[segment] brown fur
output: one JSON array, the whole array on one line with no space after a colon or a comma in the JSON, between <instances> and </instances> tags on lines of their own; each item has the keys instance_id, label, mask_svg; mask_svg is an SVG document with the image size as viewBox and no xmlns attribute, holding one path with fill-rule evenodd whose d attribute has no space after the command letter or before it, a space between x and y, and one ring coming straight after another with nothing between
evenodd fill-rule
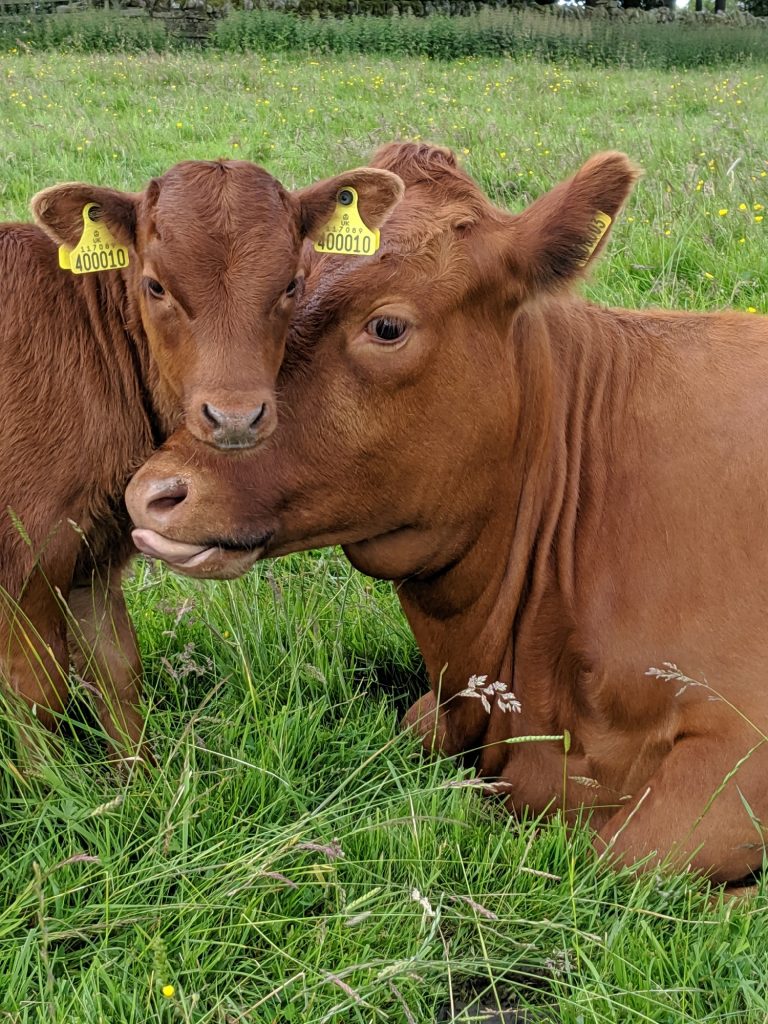
<instances>
[{"instance_id":1,"label":"brown fur","mask_svg":"<svg viewBox=\"0 0 768 1024\"><path fill-rule=\"evenodd\" d=\"M248 434L236 437L239 447L263 441L277 424L274 389L293 303L285 289L299 271L302 240L319 232L335 207L338 190L348 184L358 189L361 212L372 226L382 223L402 192L402 184L390 173L363 168L290 194L263 169L247 162L198 162L179 163L137 195L81 184L56 185L35 196L33 210L40 227L24 224L0 225L0 379L4 396L0 454L0 675L49 725L67 698L68 635L78 667L96 687L104 725L120 751L136 749L143 727L137 709L141 665L119 585L120 571L132 551L121 494L130 475L181 418L201 440L226 445L233 436L218 437L203 409L206 404L237 420L263 405L263 414ZM56 242L74 246L81 235L83 206L91 200L99 205L99 218L131 252L127 270L75 276L58 268ZM158 280L166 292L157 299L148 291L147 278Z\"/></svg>"},{"instance_id":2,"label":"brown fur","mask_svg":"<svg viewBox=\"0 0 768 1024\"><path fill-rule=\"evenodd\" d=\"M616 216L637 175L621 154L602 154L516 217L493 208L443 150L405 146L387 149L376 161L403 176L407 195L385 229L382 254L359 265L323 258L310 274L279 384L283 410L280 426L265 450L235 461L210 454L181 431L133 478L128 497L138 544L162 554L166 537L191 544L237 543L242 550L205 553L190 575L234 575L259 557L341 543L353 564L370 575L392 579L429 670L433 689L406 718L446 752L475 751L479 771L506 786L510 808L577 814L590 806L599 849L620 861L688 865L719 880L738 879L761 864L768 813L767 546L768 478L768 319L755 316L605 309L590 304L566 289L582 272L579 257L596 211ZM504 683L522 704L518 714L493 695L490 715L476 697L461 695L473 675ZM365 326L384 312L411 324L401 345L377 344ZM507 743L510 738L567 733L571 742L565 763L563 741ZM672 661L698 684L646 674Z\"/></svg>"}]
</instances>

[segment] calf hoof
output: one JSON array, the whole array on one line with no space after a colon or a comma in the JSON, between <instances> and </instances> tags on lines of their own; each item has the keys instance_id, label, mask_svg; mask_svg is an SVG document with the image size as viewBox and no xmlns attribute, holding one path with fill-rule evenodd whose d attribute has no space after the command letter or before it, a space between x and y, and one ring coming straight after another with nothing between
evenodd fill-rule
<instances>
[{"instance_id":1,"label":"calf hoof","mask_svg":"<svg viewBox=\"0 0 768 1024\"><path fill-rule=\"evenodd\" d=\"M413 732L421 741L426 752L431 753L443 750L445 738L445 728L438 708L433 693L430 691L413 704L406 713L401 722L401 728L405 731Z\"/></svg>"},{"instance_id":2,"label":"calf hoof","mask_svg":"<svg viewBox=\"0 0 768 1024\"><path fill-rule=\"evenodd\" d=\"M758 895L759 889L758 884L746 885L735 884L733 885L726 885L722 893L722 900L725 905L736 904L747 902ZM710 899L714 906L719 901L713 896Z\"/></svg>"},{"instance_id":3,"label":"calf hoof","mask_svg":"<svg viewBox=\"0 0 768 1024\"><path fill-rule=\"evenodd\" d=\"M728 914L731 907L747 903L758 896L761 888L759 878L763 873L762 869L746 878L715 887L709 896L708 901L711 909L718 909L721 904Z\"/></svg>"}]
</instances>

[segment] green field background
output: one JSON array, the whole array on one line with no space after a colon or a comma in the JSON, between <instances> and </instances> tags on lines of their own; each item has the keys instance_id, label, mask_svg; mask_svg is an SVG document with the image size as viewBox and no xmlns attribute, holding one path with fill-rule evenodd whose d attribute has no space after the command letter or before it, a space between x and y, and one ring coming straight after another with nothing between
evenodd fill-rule
<instances>
[{"instance_id":1,"label":"green field background","mask_svg":"<svg viewBox=\"0 0 768 1024\"><path fill-rule=\"evenodd\" d=\"M194 584L140 562L127 586L145 657L147 730L162 768L123 782L111 771L84 697L73 703L64 740L32 769L19 769L6 725L0 750L0 1019L12 1022L196 1022L279 1024L465 1021L461 1008L476 996L508 1013L496 1021L536 1024L731 1022L763 1024L768 1020L766 895L763 887L750 902L733 906L692 878L609 874L592 860L586 830L567 834L557 822L513 821L494 800L481 797L459 762L423 759L396 726L401 713L426 686L419 655L389 587L355 574L338 552L326 551L265 564L236 584ZM379 144L400 137L450 144L497 204L518 210L601 149L624 149L645 171L585 292L598 301L619 305L767 311L768 251L763 207L768 206L768 67L752 64L686 73L483 60L440 62L181 54L136 56L8 52L0 57L0 219L24 218L33 193L59 180L81 180L135 190L179 159L226 156L255 159L292 188L363 162Z\"/></svg>"}]
</instances>

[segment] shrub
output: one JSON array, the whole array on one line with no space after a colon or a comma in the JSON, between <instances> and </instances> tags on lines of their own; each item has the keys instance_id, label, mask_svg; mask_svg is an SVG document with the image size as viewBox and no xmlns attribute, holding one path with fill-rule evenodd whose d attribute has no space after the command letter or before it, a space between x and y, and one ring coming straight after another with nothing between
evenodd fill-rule
<instances>
[{"instance_id":1,"label":"shrub","mask_svg":"<svg viewBox=\"0 0 768 1024\"><path fill-rule=\"evenodd\" d=\"M30 17L0 19L0 48L7 49L21 43L34 49L64 49L85 52L89 51L110 52L114 51L135 52L152 50L161 51L167 48L168 38L164 25L147 17L128 17L113 13L95 11L64 15L41 15Z\"/></svg>"},{"instance_id":2,"label":"shrub","mask_svg":"<svg viewBox=\"0 0 768 1024\"><path fill-rule=\"evenodd\" d=\"M597 66L619 65L684 68L750 59L768 61L768 20L751 19L743 14L730 20L708 15L706 22L683 15L671 22L658 22L654 12L635 11L613 17L587 16L583 9L480 8L474 14L428 13L437 7L447 12L475 4L447 2L413 4L429 17L362 15L331 17L307 17L287 11L317 0L281 0L286 10L236 11L215 23L207 45L220 50L244 52L368 53L392 56L418 56L446 60L469 56L489 57L502 55L584 63ZM184 38L169 38L163 20L93 11L85 13L0 19L0 49L22 44L35 49L67 49L81 51L160 51L185 44ZM345 0L347 6L384 5L385 0ZM343 0L326 0L340 7ZM274 6L279 0L260 0Z\"/></svg>"},{"instance_id":3,"label":"shrub","mask_svg":"<svg viewBox=\"0 0 768 1024\"><path fill-rule=\"evenodd\" d=\"M570 60L596 65L622 64L631 66L692 67L749 59L768 60L768 33L763 26L747 26L732 23L702 24L686 21L660 24L653 20L643 20L558 17L530 10L482 11L472 16L380 17L305 18L265 10L232 13L215 27L211 42L217 48L236 51L340 53L361 52L449 59L465 56L528 56L557 61Z\"/></svg>"}]
</instances>

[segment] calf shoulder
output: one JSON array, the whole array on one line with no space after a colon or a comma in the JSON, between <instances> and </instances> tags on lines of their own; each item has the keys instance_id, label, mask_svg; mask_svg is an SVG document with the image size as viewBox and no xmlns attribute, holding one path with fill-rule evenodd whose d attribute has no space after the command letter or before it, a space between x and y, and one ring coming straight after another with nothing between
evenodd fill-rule
<instances>
[{"instance_id":1,"label":"calf shoulder","mask_svg":"<svg viewBox=\"0 0 768 1024\"><path fill-rule=\"evenodd\" d=\"M147 382L143 378L144 354L131 348L139 344L126 328L127 295L120 275L91 275L76 277L59 268L56 247L35 225L8 224L0 226L0 386L3 396L3 425L0 434L0 585L14 593L38 558L57 581L66 580L67 572L59 573L62 561L72 567L84 535L99 553L109 552L125 532L122 492L133 469L152 451L152 428L146 405Z\"/></svg>"}]
</instances>

